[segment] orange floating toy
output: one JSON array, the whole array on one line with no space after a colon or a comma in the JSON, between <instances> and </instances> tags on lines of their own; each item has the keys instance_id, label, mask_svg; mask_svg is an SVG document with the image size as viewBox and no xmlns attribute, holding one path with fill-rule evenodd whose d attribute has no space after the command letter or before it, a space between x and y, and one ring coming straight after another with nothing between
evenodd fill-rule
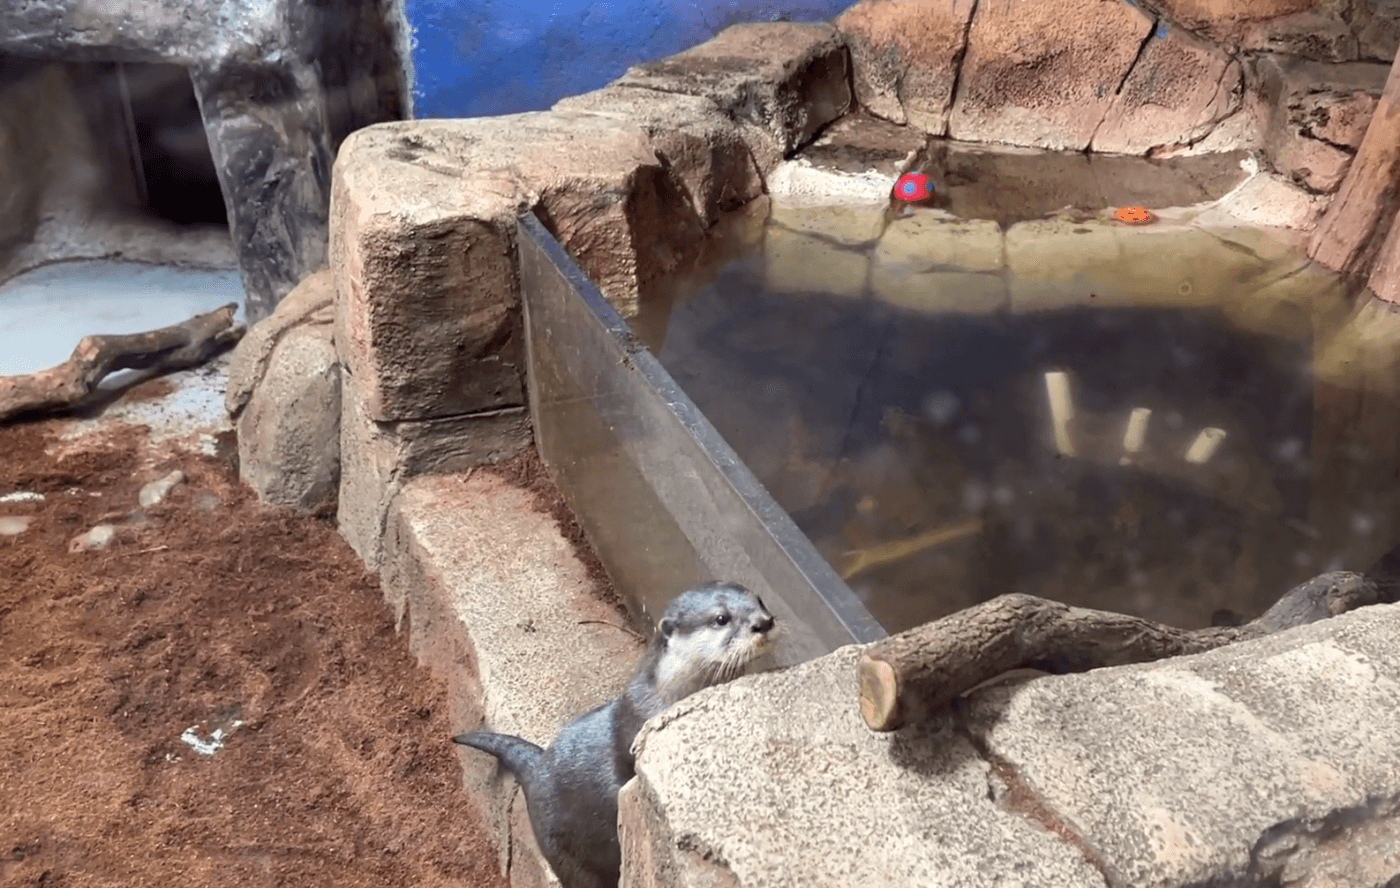
<instances>
[{"instance_id":1,"label":"orange floating toy","mask_svg":"<svg viewBox=\"0 0 1400 888\"><path fill-rule=\"evenodd\" d=\"M1156 218L1148 209L1138 206L1120 207L1114 214L1116 219L1127 224L1142 225L1154 222Z\"/></svg>"}]
</instances>

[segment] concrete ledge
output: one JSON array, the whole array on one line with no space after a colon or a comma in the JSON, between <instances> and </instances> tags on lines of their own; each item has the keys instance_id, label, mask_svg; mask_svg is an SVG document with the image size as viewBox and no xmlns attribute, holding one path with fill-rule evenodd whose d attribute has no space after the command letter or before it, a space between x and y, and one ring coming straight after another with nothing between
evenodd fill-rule
<instances>
[{"instance_id":1,"label":"concrete ledge","mask_svg":"<svg viewBox=\"0 0 1400 888\"><path fill-rule=\"evenodd\" d=\"M619 817L624 850L623 888L658 888L671 885L780 886L823 888L827 886L965 886L1020 883L1068 888L1102 888L1106 883L1080 852L1030 820L1002 808L989 799L990 767L958 731L952 716L896 735L870 732L858 716L855 665L861 649L853 646L780 673L750 677L695 695L649 723L636 741L638 774L622 791Z\"/></svg>"},{"instance_id":2,"label":"concrete ledge","mask_svg":"<svg viewBox=\"0 0 1400 888\"><path fill-rule=\"evenodd\" d=\"M1373 607L1261 640L1187 658L989 688L963 707L929 723L884 736L867 731L858 715L854 665L860 649L849 647L782 673L752 677L696 695L647 725L638 739L638 777L623 790L620 817L625 850L624 887L690 884L741 886L1123 885L1282 884L1380 886L1400 873L1400 707L1400 605Z\"/></svg>"},{"instance_id":3,"label":"concrete ledge","mask_svg":"<svg viewBox=\"0 0 1400 888\"><path fill-rule=\"evenodd\" d=\"M355 385L353 376L346 375L341 394L340 451L341 467L336 516L341 534L371 570L379 570L387 510L405 482L415 475L460 472L478 465L496 463L515 455L529 445L531 435L527 410L521 407L419 421L379 422L369 417L363 388Z\"/></svg>"},{"instance_id":4,"label":"concrete ledge","mask_svg":"<svg viewBox=\"0 0 1400 888\"><path fill-rule=\"evenodd\" d=\"M413 654L449 683L450 716L456 730L485 727L545 744L571 717L618 694L643 648L634 636L619 629L623 619L601 599L587 571L552 518L538 510L530 494L487 472L419 477L406 482L389 507L381 572L385 593L409 631ZM490 830L496 830L502 871L515 887L557 884L540 857L514 783L487 755L464 749L460 751L466 789Z\"/></svg>"},{"instance_id":5,"label":"concrete ledge","mask_svg":"<svg viewBox=\"0 0 1400 888\"><path fill-rule=\"evenodd\" d=\"M1379 884L1399 873L1396 846L1367 846L1346 827L1372 824L1393 830L1400 810L1400 649L1400 606L1384 604L1246 644L1161 663L1045 679L981 695L969 721L992 757L1013 769L1024 789L1091 845L1112 883L1146 887L1198 884L1274 884L1288 870L1292 885L1303 876L1289 861L1324 844L1352 848L1358 871L1335 885ZM1357 877L1388 857L1392 868L1377 883Z\"/></svg>"}]
</instances>

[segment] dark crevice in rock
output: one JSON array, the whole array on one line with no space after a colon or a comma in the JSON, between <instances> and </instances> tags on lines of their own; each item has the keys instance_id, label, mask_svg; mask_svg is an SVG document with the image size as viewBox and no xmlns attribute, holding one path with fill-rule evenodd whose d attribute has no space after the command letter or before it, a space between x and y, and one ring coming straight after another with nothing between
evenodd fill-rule
<instances>
[{"instance_id":1,"label":"dark crevice in rock","mask_svg":"<svg viewBox=\"0 0 1400 888\"><path fill-rule=\"evenodd\" d=\"M985 739L972 729L964 700L959 698L953 705L955 731L966 739L980 758L988 764L990 771L988 778L988 799L1007 812L1028 820L1077 850L1088 864L1096 870L1108 888L1126 888L1127 883L1112 873L1110 868L1089 841L1058 812L1025 780L1020 776L1015 766L991 750ZM1002 789L998 793L998 783Z\"/></svg>"},{"instance_id":2,"label":"dark crevice in rock","mask_svg":"<svg viewBox=\"0 0 1400 888\"><path fill-rule=\"evenodd\" d=\"M507 405L493 408L443 416L437 416L430 419L420 420L394 420L386 422L376 422L382 427L392 430L404 425L421 425L448 422L465 419L486 419L514 415L526 410L526 405L511 405Z\"/></svg>"},{"instance_id":3,"label":"dark crevice in rock","mask_svg":"<svg viewBox=\"0 0 1400 888\"><path fill-rule=\"evenodd\" d=\"M1298 131L1302 137L1314 140L1354 157L1357 152L1357 148L1330 140L1316 134L1312 129L1306 127Z\"/></svg>"},{"instance_id":4,"label":"dark crevice in rock","mask_svg":"<svg viewBox=\"0 0 1400 888\"><path fill-rule=\"evenodd\" d=\"M1400 819L1400 796L1369 797L1363 804L1347 808L1334 809L1321 818L1304 815L1278 823L1265 830L1251 848L1248 869L1238 880L1238 884L1281 884L1285 869L1290 861L1334 841L1345 842L1347 835L1368 824Z\"/></svg>"},{"instance_id":5,"label":"dark crevice in rock","mask_svg":"<svg viewBox=\"0 0 1400 888\"><path fill-rule=\"evenodd\" d=\"M1287 177L1289 182L1305 193L1315 197L1324 197L1335 193L1340 186L1335 186L1329 190L1320 189L1310 184L1309 179L1313 173L1312 168L1304 166L1294 169Z\"/></svg>"},{"instance_id":6,"label":"dark crevice in rock","mask_svg":"<svg viewBox=\"0 0 1400 888\"><path fill-rule=\"evenodd\" d=\"M900 108L900 112L904 117L904 121L890 121L903 125L908 125L908 109L905 94L905 82L908 72L906 67L901 67L895 76L892 87L896 101ZM881 115L873 111L869 111L872 115L886 119Z\"/></svg>"},{"instance_id":7,"label":"dark crevice in rock","mask_svg":"<svg viewBox=\"0 0 1400 888\"><path fill-rule=\"evenodd\" d=\"M514 853L516 840L515 825L515 819L512 815L512 811L521 793L518 786L511 791L506 807L503 842L504 864L503 872L514 881L516 859Z\"/></svg>"},{"instance_id":8,"label":"dark crevice in rock","mask_svg":"<svg viewBox=\"0 0 1400 888\"><path fill-rule=\"evenodd\" d=\"M942 128L941 135L946 137L949 133L951 113L956 104L958 94L962 81L963 69L966 57L970 44L970 32L974 21L979 9L980 0L973 0L963 31L960 45L952 58L953 74L953 79L946 106L941 110ZM901 97L901 107L903 102Z\"/></svg>"},{"instance_id":9,"label":"dark crevice in rock","mask_svg":"<svg viewBox=\"0 0 1400 888\"><path fill-rule=\"evenodd\" d=\"M1244 72L1241 66L1238 87L1231 85L1231 92L1239 91L1233 101L1228 104L1225 112L1201 125L1201 131L1195 136L1174 145L1160 145L1149 147L1143 155L1148 158L1154 158L1166 151L1184 148L1189 150L1215 132L1221 125L1235 116L1245 111L1243 96L1246 87L1244 81ZM1213 105L1219 98L1236 60L1234 56L1228 54L1229 60L1224 66L1209 104Z\"/></svg>"},{"instance_id":10,"label":"dark crevice in rock","mask_svg":"<svg viewBox=\"0 0 1400 888\"><path fill-rule=\"evenodd\" d=\"M1221 98L1222 91L1226 89L1226 82L1230 75L1232 70L1238 71L1236 83L1239 87L1236 95L1236 85L1232 84L1229 88L1233 96L1233 101L1223 106L1227 109L1217 117L1207 122L1205 132L1195 139L1192 144L1204 138L1222 121L1228 118L1238 111L1243 106L1243 67L1236 68L1237 62L1231 57L1223 67L1210 101L1210 105L1215 105Z\"/></svg>"},{"instance_id":11,"label":"dark crevice in rock","mask_svg":"<svg viewBox=\"0 0 1400 888\"><path fill-rule=\"evenodd\" d=\"M851 82L852 66L847 64L847 84L851 98L850 104L845 112L817 127L810 137L785 154L785 159L792 159L805 149L819 141L826 132L852 114L857 113L859 109L854 88Z\"/></svg>"},{"instance_id":12,"label":"dark crevice in rock","mask_svg":"<svg viewBox=\"0 0 1400 888\"><path fill-rule=\"evenodd\" d=\"M838 38L841 42L841 52L845 65L845 73L844 80L848 96L848 103L845 110L830 121L818 128L809 141L815 143L820 137L822 132L845 117L860 111L860 104L855 83L855 58L849 44L845 42L845 36L838 31Z\"/></svg>"},{"instance_id":13,"label":"dark crevice in rock","mask_svg":"<svg viewBox=\"0 0 1400 888\"><path fill-rule=\"evenodd\" d=\"M1145 53L1148 46L1156 35L1160 26L1160 19L1154 16L1147 33L1140 43L1134 57L1125 71L1119 83L1114 91L1114 96L1121 95L1128 79L1131 75Z\"/></svg>"},{"instance_id":14,"label":"dark crevice in rock","mask_svg":"<svg viewBox=\"0 0 1400 888\"><path fill-rule=\"evenodd\" d=\"M1114 91L1114 96L1120 96L1128 80L1145 52L1147 47L1156 34L1161 20L1154 16L1151 20L1151 24L1147 33L1141 42L1132 60L1125 70L1121 79ZM1104 109L1103 113L1081 150L1085 153L1093 153L1093 147L1099 131L1116 103L1111 101ZM1148 15L1152 15L1151 11L1144 10ZM1143 154L1150 154L1150 148Z\"/></svg>"}]
</instances>

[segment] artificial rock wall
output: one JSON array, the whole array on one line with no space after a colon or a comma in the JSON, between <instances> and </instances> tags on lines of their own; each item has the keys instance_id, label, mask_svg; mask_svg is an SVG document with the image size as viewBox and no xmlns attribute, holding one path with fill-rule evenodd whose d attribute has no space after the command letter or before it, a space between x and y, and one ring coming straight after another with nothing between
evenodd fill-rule
<instances>
[{"instance_id":1,"label":"artificial rock wall","mask_svg":"<svg viewBox=\"0 0 1400 888\"><path fill-rule=\"evenodd\" d=\"M1119 147L1162 153L1246 147L1305 157L1304 138L1348 147L1363 144L1388 66L1373 62L1335 62L1215 45L1138 6L1094 0L961 4L937 0L865 0L832 24L739 25L684 53L636 68L603 89L561 101L549 112L466 120L389 123L365 128L347 140L336 163L331 213L330 273L335 294L334 323L325 327L346 382L340 393L338 509L342 530L371 565L377 563L382 522L395 488L413 474L456 470L511 455L529 440L513 230L520 213L535 211L625 315L688 263L715 219L761 195L774 168L855 108L902 119L919 141L919 129L983 141L1092 147L1113 133ZM1292 191L1291 227L1312 228L1328 202L1297 172L1258 177L1259 206L1283 206ZM329 510L322 486L279 496L289 504ZM1111 67L1068 67L1053 60L1066 52L1081 60L1120 59ZM1025 38L1020 46L977 43L1000 27ZM1106 16L1104 28L1053 29L1054 21L1081 21ZM969 96L1000 95L1000 107L978 110ZM1153 85L1166 81L1179 104L1163 104ZM1274 19L1262 14L1234 29L1267 28ZM1325 230L1348 233L1340 217L1328 215ZM997 82L1018 82L1021 92L998 91ZM997 71L1019 72L1021 80L997 81ZM1102 91L1102 100L1091 106L1073 103ZM1363 166L1389 176L1384 162Z\"/></svg>"},{"instance_id":2,"label":"artificial rock wall","mask_svg":"<svg viewBox=\"0 0 1400 888\"><path fill-rule=\"evenodd\" d=\"M247 298L248 318L263 318L303 278L325 262L331 164L341 140L356 128L399 117L406 104L406 85L398 49L394 0L356 0L330 5L308 0L126 0L97 4L69 0L0 4L0 103L16 100L0 110L0 179L14 184L0 198L17 211L0 224L0 261L7 246L44 237L63 239L64 232L39 232L40 208L57 206L77 218L132 205L138 177L119 106L119 64L161 63L186 68L193 86L226 208ZM57 120L67 103L82 111ZM0 265L0 278L24 270ZM46 158L39 164L25 158L36 150Z\"/></svg>"},{"instance_id":3,"label":"artificial rock wall","mask_svg":"<svg viewBox=\"0 0 1400 888\"><path fill-rule=\"evenodd\" d=\"M1254 149L1278 176L1278 202L1310 200L1315 210L1300 226L1314 232L1309 254L1331 269L1370 277L1370 288L1385 299L1400 300L1400 240L1391 236L1400 171L1400 125L1391 121L1400 86L1386 89L1400 37L1400 6L1380 0L1043 0L1036 2L981 0L861 0L834 21L851 51L855 99L868 113L950 139L1046 148L1166 157L1179 154Z\"/></svg>"}]
</instances>

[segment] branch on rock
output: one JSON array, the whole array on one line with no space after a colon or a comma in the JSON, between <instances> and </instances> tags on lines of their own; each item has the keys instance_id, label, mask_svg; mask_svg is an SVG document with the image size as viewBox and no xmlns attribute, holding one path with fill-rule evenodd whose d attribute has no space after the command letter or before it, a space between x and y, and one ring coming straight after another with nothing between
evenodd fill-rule
<instances>
[{"instance_id":1,"label":"branch on rock","mask_svg":"<svg viewBox=\"0 0 1400 888\"><path fill-rule=\"evenodd\" d=\"M102 379L112 372L127 369L164 373L195 366L238 341L244 328L232 326L237 305L230 303L214 311L192 317L176 325L136 334L86 336L78 344L67 361L49 369L30 374L0 377L0 422L20 414L79 405L94 392Z\"/></svg>"},{"instance_id":2,"label":"branch on rock","mask_svg":"<svg viewBox=\"0 0 1400 888\"><path fill-rule=\"evenodd\" d=\"M872 644L861 657L858 666L861 716L873 731L891 731L929 716L975 686L1013 669L1030 668L1060 674L1202 652L1237 641L1259 637L1394 598L1395 589L1353 572L1326 573L1289 591L1266 614L1243 626L1185 630L1122 614L1079 608L1025 594L1007 594Z\"/></svg>"}]
</instances>

